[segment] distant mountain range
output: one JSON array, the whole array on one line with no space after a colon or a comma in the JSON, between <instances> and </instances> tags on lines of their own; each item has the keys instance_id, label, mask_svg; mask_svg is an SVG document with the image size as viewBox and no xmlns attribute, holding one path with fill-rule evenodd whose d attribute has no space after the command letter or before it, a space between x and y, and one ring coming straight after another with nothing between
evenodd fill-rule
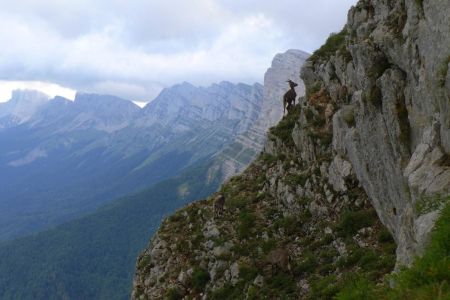
<instances>
[{"instance_id":1,"label":"distant mountain range","mask_svg":"<svg viewBox=\"0 0 450 300\"><path fill-rule=\"evenodd\" d=\"M0 205L0 240L5 240L41 230L76 217L93 210L100 205L117 197L148 187L161 180L178 174L180 170L198 161L212 156L234 140L236 136L248 130L258 117L261 110L263 89L261 84L249 85L223 82L209 87L198 87L185 83L163 90L157 98L142 109L129 101L111 96L78 93L74 102L58 97L52 100L40 93L33 91L15 91L11 100L0 106L2 125L0 133L0 187L2 194Z\"/></svg>"}]
</instances>

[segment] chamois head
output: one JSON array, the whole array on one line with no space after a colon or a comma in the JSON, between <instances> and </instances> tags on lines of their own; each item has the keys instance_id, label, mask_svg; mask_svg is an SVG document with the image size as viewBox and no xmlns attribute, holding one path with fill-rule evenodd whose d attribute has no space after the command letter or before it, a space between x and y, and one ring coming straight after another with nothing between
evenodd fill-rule
<instances>
[{"instance_id":1,"label":"chamois head","mask_svg":"<svg viewBox=\"0 0 450 300\"><path fill-rule=\"evenodd\" d=\"M289 80L285 82L288 82L291 89L294 89L297 85L298 87L298 84L294 82L289 79Z\"/></svg>"}]
</instances>

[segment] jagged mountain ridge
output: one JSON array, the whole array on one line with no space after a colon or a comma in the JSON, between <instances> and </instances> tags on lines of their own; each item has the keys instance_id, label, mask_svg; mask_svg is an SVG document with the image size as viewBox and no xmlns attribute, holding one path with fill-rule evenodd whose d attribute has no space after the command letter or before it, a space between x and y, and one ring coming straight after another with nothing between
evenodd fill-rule
<instances>
[{"instance_id":1,"label":"jagged mountain ridge","mask_svg":"<svg viewBox=\"0 0 450 300\"><path fill-rule=\"evenodd\" d=\"M0 130L0 174L8 174L2 182L2 230L1 239L21 235L56 224L92 210L99 205L116 197L151 185L163 179L173 176L182 169L216 153L252 124L258 115L262 99L262 86L258 84L252 86L242 84L236 85L226 82L207 88L181 88L167 89L152 103L143 109L128 101L114 97L79 93L73 102L60 97L46 102L25 122ZM177 103L179 110L172 115L159 116L148 112L162 103L171 103ZM209 111L200 112L190 98L213 103L209 106L216 110L212 119ZM24 214L32 217L23 222L17 217ZM164 96L171 93L171 100ZM42 212L34 216L36 210Z\"/></svg>"},{"instance_id":2,"label":"jagged mountain ridge","mask_svg":"<svg viewBox=\"0 0 450 300\"><path fill-rule=\"evenodd\" d=\"M423 251L434 223L450 192L448 133L450 75L449 69L450 41L449 7L446 1L374 1L363 0L350 10L347 25L340 33L330 36L325 45L316 51L301 70L306 87L306 95L296 113L282 120L271 132L262 157L241 176L232 179L222 187L221 192L225 197L224 215L214 215L214 198L195 203L179 211L165 221L158 232L138 259L133 294L134 299L186 298L217 299L331 299L356 282L363 282L358 295L364 295L364 283L371 282L381 285L380 279L397 265L411 264L415 256ZM449 294L445 279L440 290L405 291L415 296ZM294 260L288 268L288 257Z\"/></svg>"}]
</instances>

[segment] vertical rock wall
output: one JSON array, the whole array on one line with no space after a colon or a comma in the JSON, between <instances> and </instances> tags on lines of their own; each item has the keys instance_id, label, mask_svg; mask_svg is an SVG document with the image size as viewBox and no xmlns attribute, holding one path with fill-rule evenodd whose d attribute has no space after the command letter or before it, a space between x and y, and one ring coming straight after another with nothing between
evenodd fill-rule
<instances>
[{"instance_id":1,"label":"vertical rock wall","mask_svg":"<svg viewBox=\"0 0 450 300\"><path fill-rule=\"evenodd\" d=\"M335 111L333 118L333 150L336 156L350 162L360 183L369 196L380 218L393 234L398 244L398 263L409 264L413 255L420 252L437 215L436 210L418 211L418 207L450 193L449 137L450 133L450 75L448 69L450 54L450 6L446 0L426 1L405 0L389 1L361 1L349 11L347 25L339 35L343 40L332 55L314 55L302 70L302 77L312 96L321 88L329 96Z\"/></svg>"}]
</instances>

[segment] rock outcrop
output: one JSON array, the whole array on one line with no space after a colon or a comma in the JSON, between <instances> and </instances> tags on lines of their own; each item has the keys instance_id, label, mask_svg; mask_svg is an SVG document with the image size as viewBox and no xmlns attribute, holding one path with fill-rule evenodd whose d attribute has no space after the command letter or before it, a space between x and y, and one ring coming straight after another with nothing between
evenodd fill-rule
<instances>
[{"instance_id":1,"label":"rock outcrop","mask_svg":"<svg viewBox=\"0 0 450 300\"><path fill-rule=\"evenodd\" d=\"M249 129L245 132L237 136L234 142L228 146L216 156L216 161L210 169L211 176L218 176L223 180L227 179L234 175L238 174L254 160L261 151L266 140L266 134L268 129L278 123L283 114L282 98L288 87L286 81L289 79L297 81L299 85L296 90L298 96L303 96L305 91L303 82L299 79L301 67L310 55L304 51L292 49L283 53L277 54L274 58L271 66L265 74L264 79L263 97L258 117Z\"/></svg>"}]
</instances>

